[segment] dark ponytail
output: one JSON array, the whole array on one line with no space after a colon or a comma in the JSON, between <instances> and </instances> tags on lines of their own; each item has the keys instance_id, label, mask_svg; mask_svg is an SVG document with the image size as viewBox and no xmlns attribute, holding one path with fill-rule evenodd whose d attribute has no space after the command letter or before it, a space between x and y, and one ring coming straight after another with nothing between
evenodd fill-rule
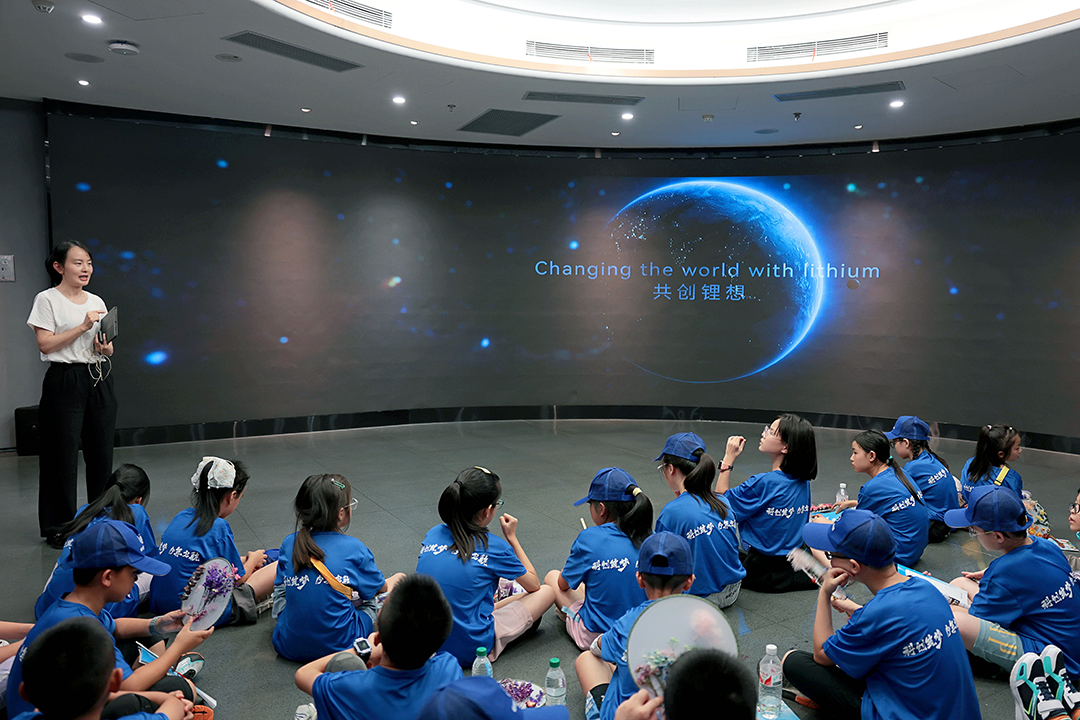
<instances>
[{"instance_id":1,"label":"dark ponytail","mask_svg":"<svg viewBox=\"0 0 1080 720\"><path fill-rule=\"evenodd\" d=\"M343 531L339 524L339 511L349 506L351 498L351 486L345 477L335 474L310 475L304 482L295 497L294 506L296 514L296 537L294 542L292 561L294 574L299 574L303 569L314 568L313 559L321 561L325 558L325 554L312 537L314 532Z\"/></svg>"},{"instance_id":2,"label":"dark ponytail","mask_svg":"<svg viewBox=\"0 0 1080 720\"><path fill-rule=\"evenodd\" d=\"M486 551L488 544L488 528L475 522L477 513L496 503L501 493L499 478L495 473L479 466L463 470L453 482L443 491L438 504L438 510L440 517L448 527L454 540L451 550L457 552L460 560L464 563L468 563L479 542Z\"/></svg>"},{"instance_id":3,"label":"dark ponytail","mask_svg":"<svg viewBox=\"0 0 1080 720\"><path fill-rule=\"evenodd\" d=\"M665 454L661 457L663 462L671 465L681 471L685 477L683 485L685 491L697 497L704 502L723 519L727 517L728 508L716 495L713 489L713 485L717 474L717 467L713 459L700 448L694 451L697 462L676 456Z\"/></svg>"},{"instance_id":4,"label":"dark ponytail","mask_svg":"<svg viewBox=\"0 0 1080 720\"><path fill-rule=\"evenodd\" d=\"M940 456L931 449L927 440L919 440L907 439L911 446L913 459L919 457L923 452L927 452L931 456L937 460L945 469L951 473L948 463Z\"/></svg>"},{"instance_id":5,"label":"dark ponytail","mask_svg":"<svg viewBox=\"0 0 1080 720\"><path fill-rule=\"evenodd\" d=\"M62 282L62 275L55 270L52 264L57 263L64 267L68 253L73 247L78 247L86 251L92 263L92 255L87 247L82 243L76 240L62 242L55 246L50 253L45 262L45 267L50 279L51 284L50 287L54 287L58 285Z\"/></svg>"},{"instance_id":6,"label":"dark ponytail","mask_svg":"<svg viewBox=\"0 0 1080 720\"><path fill-rule=\"evenodd\" d=\"M609 519L630 539L635 548L640 548L641 544L652 534L653 522L653 508L650 500L647 496L638 486L634 485L629 491L634 494L633 500L608 501L602 501ZM590 501L590 505L598 504L600 501Z\"/></svg>"},{"instance_id":7,"label":"dark ponytail","mask_svg":"<svg viewBox=\"0 0 1080 720\"><path fill-rule=\"evenodd\" d=\"M916 501L925 505L925 503L902 469L891 455L891 443L880 430L870 430L859 433L853 440L867 453L874 452L875 460L883 463L893 470L896 476Z\"/></svg>"},{"instance_id":8,"label":"dark ponytail","mask_svg":"<svg viewBox=\"0 0 1080 720\"><path fill-rule=\"evenodd\" d=\"M1010 426L999 425L986 425L981 427L974 457L969 468L968 480L973 483L977 482L989 476L992 468L1006 463L999 457L999 453L1007 451L1014 438L1018 436L1018 432Z\"/></svg>"},{"instance_id":9,"label":"dark ponytail","mask_svg":"<svg viewBox=\"0 0 1080 720\"><path fill-rule=\"evenodd\" d=\"M226 496L232 492L236 492L238 496L244 492L249 476L243 464L238 460L226 460L235 468L235 479L232 487L226 488L208 488L208 478L215 463L207 463L199 474L197 486L193 490L190 497L191 504L195 509L195 515L191 523L197 522L195 534L199 536L205 535L212 527L219 515L222 502ZM222 462L221 458L213 462Z\"/></svg>"},{"instance_id":10,"label":"dark ponytail","mask_svg":"<svg viewBox=\"0 0 1080 720\"><path fill-rule=\"evenodd\" d=\"M103 493L72 520L60 529L61 534L66 538L75 535L88 527L95 518L107 511L111 519L134 524L134 515L128 505L141 497L143 506L148 503L150 495L150 482L148 476L141 467L131 464L122 464L115 470L107 481Z\"/></svg>"}]
</instances>

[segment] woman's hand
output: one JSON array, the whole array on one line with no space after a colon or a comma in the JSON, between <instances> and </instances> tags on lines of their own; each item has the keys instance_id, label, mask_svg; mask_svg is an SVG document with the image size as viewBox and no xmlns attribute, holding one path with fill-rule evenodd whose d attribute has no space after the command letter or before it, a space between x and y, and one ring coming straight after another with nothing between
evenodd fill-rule
<instances>
[{"instance_id":1,"label":"woman's hand","mask_svg":"<svg viewBox=\"0 0 1080 720\"><path fill-rule=\"evenodd\" d=\"M94 324L98 322L101 316L105 314L105 311L91 310L86 313L84 320L81 326L83 332L89 331L93 328Z\"/></svg>"},{"instance_id":2,"label":"woman's hand","mask_svg":"<svg viewBox=\"0 0 1080 720\"><path fill-rule=\"evenodd\" d=\"M516 530L518 523L518 519L508 513L504 513L499 520L501 529L504 536L508 542L516 538Z\"/></svg>"},{"instance_id":3,"label":"woman's hand","mask_svg":"<svg viewBox=\"0 0 1080 720\"><path fill-rule=\"evenodd\" d=\"M113 354L113 346L112 342L102 343L101 339L104 335L101 333L95 335L93 343L95 354L110 356Z\"/></svg>"}]
</instances>

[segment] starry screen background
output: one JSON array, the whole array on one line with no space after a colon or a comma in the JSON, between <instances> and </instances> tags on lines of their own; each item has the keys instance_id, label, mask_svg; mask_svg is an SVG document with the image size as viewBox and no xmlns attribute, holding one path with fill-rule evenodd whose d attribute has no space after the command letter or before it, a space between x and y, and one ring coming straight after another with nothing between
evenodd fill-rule
<instances>
[{"instance_id":1,"label":"starry screen background","mask_svg":"<svg viewBox=\"0 0 1080 720\"><path fill-rule=\"evenodd\" d=\"M82 240L94 254L95 274L89 289L121 309L114 375L120 406L119 426L130 427L431 407L526 405L659 405L734 407L893 417L904 413L967 426L1002 421L1028 431L1080 437L1076 276L1080 267L1079 138L1068 136L909 152L772 159L666 160L519 157L382 148L52 114L49 118L52 241ZM537 262L588 266L618 262L608 222L637 197L674 182L718 179L765 194L792 212L812 237L823 263L878 268L878 277L824 280L820 308L804 338L775 364L735 380L724 377L725 362L738 360L750 341L735 321L746 306L729 299L656 299L656 277L598 278L539 275ZM646 323L648 333L613 335L605 328L617 314L623 323ZM740 283L755 294L744 264L740 279L708 280L721 288ZM653 248L672 244L655 236Z\"/></svg>"}]
</instances>

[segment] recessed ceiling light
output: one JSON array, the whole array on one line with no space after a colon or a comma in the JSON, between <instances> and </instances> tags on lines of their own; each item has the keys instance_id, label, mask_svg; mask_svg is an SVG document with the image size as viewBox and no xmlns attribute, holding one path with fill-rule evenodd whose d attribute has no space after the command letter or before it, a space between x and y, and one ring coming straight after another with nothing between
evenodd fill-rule
<instances>
[{"instance_id":1,"label":"recessed ceiling light","mask_svg":"<svg viewBox=\"0 0 1080 720\"><path fill-rule=\"evenodd\" d=\"M95 15L89 14L85 14L80 17L88 24L97 25L102 24L102 19Z\"/></svg>"},{"instance_id":2,"label":"recessed ceiling light","mask_svg":"<svg viewBox=\"0 0 1080 720\"><path fill-rule=\"evenodd\" d=\"M85 87L90 85L90 82L86 80L78 80L78 84Z\"/></svg>"},{"instance_id":3,"label":"recessed ceiling light","mask_svg":"<svg viewBox=\"0 0 1080 720\"><path fill-rule=\"evenodd\" d=\"M900 100L895 100L890 103L890 107L897 108L904 106L904 101Z\"/></svg>"},{"instance_id":4,"label":"recessed ceiling light","mask_svg":"<svg viewBox=\"0 0 1080 720\"><path fill-rule=\"evenodd\" d=\"M305 108L307 107L301 108L301 110L303 113L309 113L311 112L311 108Z\"/></svg>"},{"instance_id":5,"label":"recessed ceiling light","mask_svg":"<svg viewBox=\"0 0 1080 720\"><path fill-rule=\"evenodd\" d=\"M634 118L634 114L627 112L622 114L622 119L626 120L630 120Z\"/></svg>"},{"instance_id":6,"label":"recessed ceiling light","mask_svg":"<svg viewBox=\"0 0 1080 720\"><path fill-rule=\"evenodd\" d=\"M410 121L410 124L415 126L419 124L418 121L412 120L414 121Z\"/></svg>"},{"instance_id":7,"label":"recessed ceiling light","mask_svg":"<svg viewBox=\"0 0 1080 720\"><path fill-rule=\"evenodd\" d=\"M619 136L621 133L617 131L612 131L611 134L613 136Z\"/></svg>"},{"instance_id":8,"label":"recessed ceiling light","mask_svg":"<svg viewBox=\"0 0 1080 720\"><path fill-rule=\"evenodd\" d=\"M242 57L231 54L224 53L213 56L220 61L233 63L242 61Z\"/></svg>"},{"instance_id":9,"label":"recessed ceiling light","mask_svg":"<svg viewBox=\"0 0 1080 720\"><path fill-rule=\"evenodd\" d=\"M395 96L392 101L396 104L404 104L406 99L402 96Z\"/></svg>"},{"instance_id":10,"label":"recessed ceiling light","mask_svg":"<svg viewBox=\"0 0 1080 720\"><path fill-rule=\"evenodd\" d=\"M857 130L861 130L863 127L863 125L862 124L858 124L853 126L853 128Z\"/></svg>"}]
</instances>

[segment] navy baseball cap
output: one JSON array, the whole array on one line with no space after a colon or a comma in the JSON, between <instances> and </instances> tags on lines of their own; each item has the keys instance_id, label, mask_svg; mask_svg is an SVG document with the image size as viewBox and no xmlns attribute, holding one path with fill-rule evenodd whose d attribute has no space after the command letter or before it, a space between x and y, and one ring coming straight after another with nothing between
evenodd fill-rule
<instances>
[{"instance_id":1,"label":"navy baseball cap","mask_svg":"<svg viewBox=\"0 0 1080 720\"><path fill-rule=\"evenodd\" d=\"M694 575L694 561L692 549L688 541L680 535L664 531L660 531L649 536L640 546L637 568L638 572L663 576Z\"/></svg>"},{"instance_id":2,"label":"navy baseball cap","mask_svg":"<svg viewBox=\"0 0 1080 720\"><path fill-rule=\"evenodd\" d=\"M886 432L884 434L888 440L892 441L898 439L921 440L929 440L929 425L916 416L900 416L896 422L892 431Z\"/></svg>"},{"instance_id":3,"label":"navy baseball cap","mask_svg":"<svg viewBox=\"0 0 1080 720\"><path fill-rule=\"evenodd\" d=\"M129 523L109 519L92 524L72 539L70 567L87 569L110 568L131 565L141 572L157 576L166 575L171 569L170 565L147 556L143 550L144 544L140 539L134 526Z\"/></svg>"},{"instance_id":4,"label":"navy baseball cap","mask_svg":"<svg viewBox=\"0 0 1080 720\"><path fill-rule=\"evenodd\" d=\"M551 706L517 709L514 702L498 682L489 677L478 676L461 678L437 690L420 710L416 720L512 720L524 713L536 720L569 720L569 709L565 706Z\"/></svg>"},{"instance_id":5,"label":"navy baseball cap","mask_svg":"<svg viewBox=\"0 0 1080 720\"><path fill-rule=\"evenodd\" d=\"M636 481L624 470L617 468L604 468L597 473L592 482L587 496L575 502L574 506L578 506L588 501L628 501L634 498L633 488L637 487Z\"/></svg>"},{"instance_id":6,"label":"navy baseball cap","mask_svg":"<svg viewBox=\"0 0 1080 720\"><path fill-rule=\"evenodd\" d=\"M888 525L881 517L870 511L851 508L842 512L835 523L807 523L803 529L803 539L810 548L833 552L871 567L885 567L893 562L896 552L896 544L891 530Z\"/></svg>"},{"instance_id":7,"label":"navy baseball cap","mask_svg":"<svg viewBox=\"0 0 1080 720\"><path fill-rule=\"evenodd\" d=\"M660 461L665 454L689 460L696 463L698 459L693 452L697 450L705 451L705 442L697 435L690 432L678 433L669 437L660 455L653 460Z\"/></svg>"},{"instance_id":8,"label":"navy baseball cap","mask_svg":"<svg viewBox=\"0 0 1080 720\"><path fill-rule=\"evenodd\" d=\"M947 525L957 528L975 526L989 532L1016 532L1027 529L1032 522L1020 497L1007 487L992 485L979 485L970 492L967 508L945 511L944 521Z\"/></svg>"}]
</instances>

